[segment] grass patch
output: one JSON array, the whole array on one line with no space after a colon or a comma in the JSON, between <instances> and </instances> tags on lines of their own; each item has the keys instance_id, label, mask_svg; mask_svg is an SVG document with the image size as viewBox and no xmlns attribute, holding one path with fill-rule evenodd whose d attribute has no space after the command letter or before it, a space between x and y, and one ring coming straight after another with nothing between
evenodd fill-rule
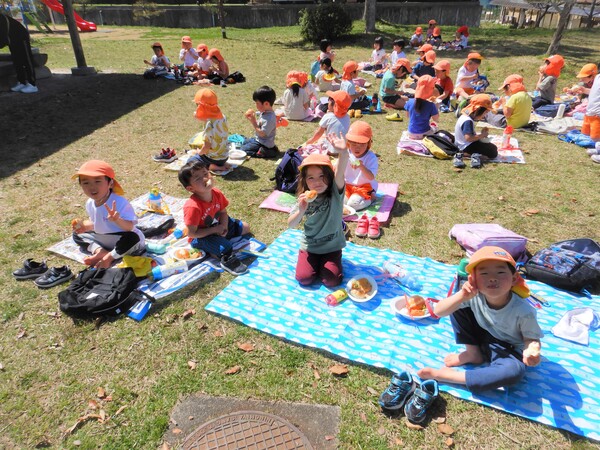
<instances>
[{"instance_id":1,"label":"grass patch","mask_svg":"<svg viewBox=\"0 0 600 450\"><path fill-rule=\"evenodd\" d=\"M111 162L130 200L156 185L171 195L186 196L173 173L166 172L149 158L166 145L181 150L201 125L192 117L195 88L142 79L143 59L151 57L150 43L160 40L172 60L178 52L182 35L221 49L232 69L245 73L248 82L216 91L232 132L249 135L251 130L242 113L252 105L252 90L267 83L281 96L288 69L307 70L319 50L300 42L298 27L226 31L229 39L221 41L219 29L165 29L134 27L107 27L81 36L88 64L106 72L101 76L70 81L69 87L49 94L52 83L60 83L59 77L41 83L41 92L27 108L11 103L15 97L2 97L0 109L10 121L6 134L0 182L0 313L4 330L0 335L0 432L0 448L30 448L47 438L55 448L72 448L77 439L83 448L157 448L168 425L169 414L180 397L197 392L214 395L341 405L341 449L445 448L444 439L432 425L422 432L409 431L402 421L388 419L379 412L376 394L388 386L388 372L352 364L347 379L334 379L327 371L333 360L322 352L295 346L204 312L203 307L232 280L225 274L187 297L165 303L158 313L137 324L123 318L100 327L56 316L58 287L44 292L13 280L10 273L27 257L47 258L50 265L64 265L64 260L45 253L44 248L68 235L69 219L83 214L84 195L70 176L86 159L101 158ZM379 181L400 183L401 194L381 239L364 243L457 264L463 253L446 236L454 223L495 222L531 238L531 252L568 237L598 237L598 169L581 149L550 136L516 134L526 152L527 165L487 165L481 170L453 171L449 162L396 156L395 146L407 123L388 122L381 116L366 116L375 133L374 149L381 159ZM454 429L457 448L600 448L597 444L547 427L444 395L435 407ZM481 69L490 76L494 88L511 72L523 73L531 89L553 30L519 30L488 26L473 30L471 43L486 56ZM270 244L286 227L286 215L257 208L273 187L274 163L255 159L216 183L231 200L230 215L249 221L258 239ZM584 63L600 60L599 31L567 31L560 51L567 61L558 89L575 83L575 74ZM355 21L352 35L335 43L338 69L347 59L368 60L374 37L410 36L415 28L380 23L376 34L363 34L364 24ZM49 55L48 67L65 70L75 65L71 44L64 30L54 35L34 34L34 45ZM63 432L85 413L100 386L113 398L103 406L110 416L123 406L127 409L106 424L88 422L63 440ZM281 149L297 146L313 134L316 124L293 123L278 131L277 142ZM454 75L466 54L449 52L439 56L450 60ZM441 127L453 131L455 118L449 114L441 116ZM191 307L197 312L188 322L175 317ZM256 351L244 354L236 345L253 342ZM237 375L224 374L234 364L242 367ZM541 213L528 217L520 214L533 207ZM187 367L190 358L199 362L195 371ZM451 36L454 27L443 27L443 35ZM17 338L23 328L27 336Z\"/></svg>"}]
</instances>

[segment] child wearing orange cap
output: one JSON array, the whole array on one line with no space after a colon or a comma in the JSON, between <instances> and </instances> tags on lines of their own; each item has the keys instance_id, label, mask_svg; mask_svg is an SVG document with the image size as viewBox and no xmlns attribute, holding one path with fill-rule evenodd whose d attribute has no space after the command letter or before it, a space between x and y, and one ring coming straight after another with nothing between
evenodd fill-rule
<instances>
[{"instance_id":1,"label":"child wearing orange cap","mask_svg":"<svg viewBox=\"0 0 600 450\"><path fill-rule=\"evenodd\" d=\"M154 54L150 61L144 59L144 63L152 67L144 73L144 77L149 72L155 76L159 76L165 74L169 71L170 66L170 62L168 58L165 54L161 42L156 42L151 45Z\"/></svg>"},{"instance_id":2,"label":"child wearing orange cap","mask_svg":"<svg viewBox=\"0 0 600 450\"><path fill-rule=\"evenodd\" d=\"M349 154L343 134L331 134L327 136L328 141L339 155L337 166L335 170L328 155L312 154L307 156L299 167L298 184L298 202L293 208L288 218L288 228L295 228L305 219L296 268L295 278L303 286L312 284L318 280L328 287L338 286L343 279L342 250L346 244L342 223L343 207L345 189L344 174L349 158Z\"/></svg>"},{"instance_id":3,"label":"child wearing orange cap","mask_svg":"<svg viewBox=\"0 0 600 450\"><path fill-rule=\"evenodd\" d=\"M441 87L443 92L436 97L436 103L440 104L440 112L450 112L450 98L454 90L454 85L450 77L450 62L446 60L440 60L433 67L435 71L436 84L437 84Z\"/></svg>"},{"instance_id":4,"label":"child wearing orange cap","mask_svg":"<svg viewBox=\"0 0 600 450\"><path fill-rule=\"evenodd\" d=\"M587 98L593 85L594 79L598 72L598 66L592 63L588 63L583 66L576 77L579 80L578 83L570 88L564 88L563 91L565 93L578 96L580 100Z\"/></svg>"},{"instance_id":5,"label":"child wearing orange cap","mask_svg":"<svg viewBox=\"0 0 600 450\"><path fill-rule=\"evenodd\" d=\"M532 107L536 109L542 106L553 104L556 95L557 81L562 69L564 66L564 60L562 56L558 55L553 55L545 59L544 64L540 66L538 71L539 76L536 88L539 92L539 96L535 97L532 102Z\"/></svg>"},{"instance_id":6,"label":"child wearing orange cap","mask_svg":"<svg viewBox=\"0 0 600 450\"><path fill-rule=\"evenodd\" d=\"M523 298L514 292L529 292L524 281L516 270L516 263L510 254L500 247L486 246L473 253L466 268L468 279L459 292L434 305L434 314L439 317L450 316L457 344L465 344L466 350L459 354L448 354L444 360L445 367L438 369L427 367L420 369L417 373L421 379L435 379L439 381L465 385L471 392L478 392L516 384L525 376L526 368L540 364L541 339L544 335L536 319L536 310ZM465 364L481 365L487 362L488 365L464 371L454 368Z\"/></svg>"},{"instance_id":7,"label":"child wearing orange cap","mask_svg":"<svg viewBox=\"0 0 600 450\"><path fill-rule=\"evenodd\" d=\"M198 55L198 59L194 65L195 73L194 71L194 76L199 79L206 78L209 73L212 66L212 62L208 55L209 51L208 47L205 43L201 43L196 47L196 51Z\"/></svg>"},{"instance_id":8,"label":"child wearing orange cap","mask_svg":"<svg viewBox=\"0 0 600 450\"><path fill-rule=\"evenodd\" d=\"M439 118L438 110L435 104L429 100L433 96L435 84L435 79L429 75L424 75L418 80L414 98L408 100L404 106L407 112L409 121L408 126L408 130L409 138L415 140L421 140L424 136L434 133L430 125L431 121L437 122Z\"/></svg>"},{"instance_id":9,"label":"child wearing orange cap","mask_svg":"<svg viewBox=\"0 0 600 450\"><path fill-rule=\"evenodd\" d=\"M435 19L432 19L428 21L428 27L426 31L426 38L429 39L434 33L437 23Z\"/></svg>"},{"instance_id":10,"label":"child wearing orange cap","mask_svg":"<svg viewBox=\"0 0 600 450\"><path fill-rule=\"evenodd\" d=\"M229 136L227 119L222 113L218 105L217 95L211 90L203 87L196 92L194 100L197 105L195 114L195 118L206 123L201 134L202 138L202 145L199 149L197 158L203 161L207 164L210 171L217 172L224 172L232 169L227 162L229 156L228 143L228 136Z\"/></svg>"},{"instance_id":11,"label":"child wearing orange cap","mask_svg":"<svg viewBox=\"0 0 600 450\"><path fill-rule=\"evenodd\" d=\"M310 104L310 97L307 91L303 86L303 81L308 79L308 74L296 71L291 71L287 73L286 84L286 89L282 97L282 102L284 107L285 115L289 120L303 121L308 117L313 117L312 112L309 108Z\"/></svg>"},{"instance_id":12,"label":"child wearing orange cap","mask_svg":"<svg viewBox=\"0 0 600 450\"><path fill-rule=\"evenodd\" d=\"M532 99L528 94L523 82L523 77L517 74L513 74L508 76L498 90L503 90L504 94L497 103L494 104L494 109L485 116L485 121L497 127L504 128L509 125L516 129L526 126L529 122L532 106Z\"/></svg>"},{"instance_id":13,"label":"child wearing orange cap","mask_svg":"<svg viewBox=\"0 0 600 450\"><path fill-rule=\"evenodd\" d=\"M424 44L424 40L422 27L418 26L420 27L416 27L415 32L411 37L409 43L409 45L413 48L417 48Z\"/></svg>"},{"instance_id":14,"label":"child wearing orange cap","mask_svg":"<svg viewBox=\"0 0 600 450\"><path fill-rule=\"evenodd\" d=\"M436 25L433 29L432 33L428 38L427 42L433 46L435 48L437 48L441 46L443 42L441 31L441 28L437 26Z\"/></svg>"},{"instance_id":15,"label":"child wearing orange cap","mask_svg":"<svg viewBox=\"0 0 600 450\"><path fill-rule=\"evenodd\" d=\"M401 58L397 60L396 64L390 67L384 74L380 85L379 96L381 100L387 105L399 110L403 109L408 98L406 94L402 89L403 88L397 89L397 80L403 80L407 79L412 69L409 61L405 58ZM397 112L390 115L386 116L386 120L397 121L402 121L402 118Z\"/></svg>"},{"instance_id":16,"label":"child wearing orange cap","mask_svg":"<svg viewBox=\"0 0 600 450\"><path fill-rule=\"evenodd\" d=\"M352 103L348 111L361 110L370 106L370 100L365 96L366 90L360 87L357 88L353 80L358 76L358 63L352 60L346 62L343 67L343 71L342 80L340 86L340 90L348 93L352 99ZM350 116L354 116L351 112Z\"/></svg>"},{"instance_id":17,"label":"child wearing orange cap","mask_svg":"<svg viewBox=\"0 0 600 450\"><path fill-rule=\"evenodd\" d=\"M596 75L588 97L588 102L581 131L584 135L589 135L596 143L594 148L587 151L595 163L600 163L600 74Z\"/></svg>"},{"instance_id":18,"label":"child wearing orange cap","mask_svg":"<svg viewBox=\"0 0 600 450\"><path fill-rule=\"evenodd\" d=\"M479 53L472 52L468 54L466 61L461 67L458 72L455 84L455 93L459 101L464 100L475 93L475 90L470 83L479 77L479 70L478 70L483 58Z\"/></svg>"},{"instance_id":19,"label":"child wearing orange cap","mask_svg":"<svg viewBox=\"0 0 600 450\"><path fill-rule=\"evenodd\" d=\"M181 48L179 56L179 60L183 61L183 65L182 69L192 70L194 65L197 61L198 55L196 51L193 47L192 41L190 36L183 36L181 40Z\"/></svg>"},{"instance_id":20,"label":"child wearing orange cap","mask_svg":"<svg viewBox=\"0 0 600 450\"><path fill-rule=\"evenodd\" d=\"M460 50L464 49L468 47L468 43L469 31L468 26L464 25L456 29L455 39L452 43L452 47L456 50Z\"/></svg>"},{"instance_id":21,"label":"child wearing orange cap","mask_svg":"<svg viewBox=\"0 0 600 450\"><path fill-rule=\"evenodd\" d=\"M106 162L99 160L90 160L83 164L71 178L78 179L81 188L88 199L85 206L89 219L76 219L72 220L73 240L83 251L91 255L83 259L84 264L97 268L109 268L114 261L125 255L139 255L145 253L145 238L141 231L136 228L137 217L131 204L122 196L124 192L121 186L115 178L114 169Z\"/></svg>"},{"instance_id":22,"label":"child wearing orange cap","mask_svg":"<svg viewBox=\"0 0 600 450\"><path fill-rule=\"evenodd\" d=\"M229 67L218 49L214 48L209 50L208 57L212 63L212 67L210 68L207 76L213 84L218 85L225 86L224 83L228 76L229 78Z\"/></svg>"},{"instance_id":23,"label":"child wearing orange cap","mask_svg":"<svg viewBox=\"0 0 600 450\"><path fill-rule=\"evenodd\" d=\"M413 70L411 76L414 80L418 80L421 76L428 75L435 78L435 70L433 66L436 60L436 53L432 50L428 50L413 67Z\"/></svg>"},{"instance_id":24,"label":"child wearing orange cap","mask_svg":"<svg viewBox=\"0 0 600 450\"><path fill-rule=\"evenodd\" d=\"M328 111L321 119L318 126L313 135L306 141L305 145L317 143L325 135L326 137L332 134L337 136L340 135L345 136L350 126L350 118L348 115L349 108L352 103L352 99L347 92L339 90L340 91L329 91L326 93L328 97ZM329 152L335 153L335 148L331 146L329 140L325 140L325 144Z\"/></svg>"}]
</instances>

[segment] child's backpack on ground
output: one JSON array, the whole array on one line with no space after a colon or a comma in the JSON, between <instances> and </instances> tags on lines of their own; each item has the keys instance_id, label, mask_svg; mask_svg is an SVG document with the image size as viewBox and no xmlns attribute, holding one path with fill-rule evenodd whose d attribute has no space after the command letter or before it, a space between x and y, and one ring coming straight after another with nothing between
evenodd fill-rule
<instances>
[{"instance_id":1,"label":"child's backpack on ground","mask_svg":"<svg viewBox=\"0 0 600 450\"><path fill-rule=\"evenodd\" d=\"M153 79L158 78L165 75L169 72L167 68L161 67L152 67L145 70L143 76L146 79Z\"/></svg>"},{"instance_id":2,"label":"child's backpack on ground","mask_svg":"<svg viewBox=\"0 0 600 450\"><path fill-rule=\"evenodd\" d=\"M525 270L528 277L558 288L574 292L581 292L585 290L594 293L600 293L600 246L596 241L586 238L580 238L558 242L534 254L532 258L525 264Z\"/></svg>"},{"instance_id":3,"label":"child's backpack on ground","mask_svg":"<svg viewBox=\"0 0 600 450\"><path fill-rule=\"evenodd\" d=\"M500 247L509 252L516 262L525 262L527 259L527 252L526 248L527 242L527 238L517 234L497 224L484 224L472 223L470 224L458 224L453 226L449 233L450 239L455 238L458 244L466 250L467 256L471 256L476 251L484 246L495 246Z\"/></svg>"},{"instance_id":4,"label":"child's backpack on ground","mask_svg":"<svg viewBox=\"0 0 600 450\"><path fill-rule=\"evenodd\" d=\"M126 311L140 299L135 290L138 283L138 279L131 268L119 269L120 268L97 269L89 268L80 272L67 289L62 291L58 294L60 310L66 314L78 318L92 318L102 316L115 316Z\"/></svg>"},{"instance_id":5,"label":"child's backpack on ground","mask_svg":"<svg viewBox=\"0 0 600 450\"><path fill-rule=\"evenodd\" d=\"M433 134L435 135L425 136L422 141L423 143L435 158L440 159L450 159L459 151L458 147L445 136L443 137L437 134Z\"/></svg>"},{"instance_id":6,"label":"child's backpack on ground","mask_svg":"<svg viewBox=\"0 0 600 450\"><path fill-rule=\"evenodd\" d=\"M297 191L298 182L299 168L303 160L298 150L294 148L289 148L276 168L274 179L276 183L276 190L293 194Z\"/></svg>"},{"instance_id":7,"label":"child's backpack on ground","mask_svg":"<svg viewBox=\"0 0 600 450\"><path fill-rule=\"evenodd\" d=\"M236 71L232 73L227 78L227 82L230 83L241 83L246 81L246 79L244 75L240 72Z\"/></svg>"},{"instance_id":8,"label":"child's backpack on ground","mask_svg":"<svg viewBox=\"0 0 600 450\"><path fill-rule=\"evenodd\" d=\"M175 218L171 215L165 215L150 213L141 217L136 225L137 228L143 233L146 238L150 238L164 234L170 229L175 227Z\"/></svg>"}]
</instances>

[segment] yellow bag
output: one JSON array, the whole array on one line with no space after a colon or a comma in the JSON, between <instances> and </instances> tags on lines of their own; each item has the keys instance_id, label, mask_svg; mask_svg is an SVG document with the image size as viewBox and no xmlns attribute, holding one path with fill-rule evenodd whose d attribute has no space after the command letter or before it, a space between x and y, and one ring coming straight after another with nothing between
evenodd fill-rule
<instances>
[{"instance_id":1,"label":"yellow bag","mask_svg":"<svg viewBox=\"0 0 600 450\"><path fill-rule=\"evenodd\" d=\"M193 136L189 139L188 144L191 149L201 149L204 145L205 138L203 132L198 132Z\"/></svg>"}]
</instances>

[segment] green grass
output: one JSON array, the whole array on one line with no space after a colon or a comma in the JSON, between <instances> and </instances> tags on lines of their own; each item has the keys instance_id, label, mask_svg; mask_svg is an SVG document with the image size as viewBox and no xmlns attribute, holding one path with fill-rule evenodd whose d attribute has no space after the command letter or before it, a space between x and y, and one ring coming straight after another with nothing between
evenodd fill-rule
<instances>
[{"instance_id":1,"label":"green grass","mask_svg":"<svg viewBox=\"0 0 600 450\"><path fill-rule=\"evenodd\" d=\"M387 386L389 372L352 364L347 378L337 380L327 372L334 359L322 352L293 345L204 312L203 307L232 280L227 274L183 297L161 303L155 314L138 323L124 319L96 326L92 323L75 324L65 316L56 317L58 288L40 292L30 282L16 283L10 275L25 257L48 258L51 265L64 265L64 259L48 255L43 249L68 235L69 219L83 214L84 196L69 176L86 159L101 158L110 161L131 200L157 185L170 195L185 196L174 175L148 158L166 145L181 150L201 125L192 117L195 86L166 90L162 81L137 80L124 92L120 89L128 80L126 75L104 75L73 84L73 88L48 97L42 91L28 110L0 108L11 121L11 154L2 150L5 177L0 180L0 319L3 331L0 338L0 448L31 448L46 438L56 448L73 448L77 440L82 448L157 448L168 425L169 413L181 397L198 392L214 395L339 405L342 409L340 447L346 449L447 448L434 423L422 431L409 430L402 420L385 418L379 411L376 394ZM550 136L516 134L526 152L527 165L487 165L481 170L453 171L449 162L396 156L395 146L406 123L387 122L381 115L364 118L375 128L374 149L381 159L379 181L400 183L401 194L380 240L363 243L457 264L463 253L446 235L454 223L493 221L531 238L531 252L564 238L586 236L598 238L598 169L581 149ZM249 30L227 29L229 40L221 41L219 29L187 30L108 26L97 33L81 34L88 64L107 73L140 74L153 42L159 39L173 60L183 34L221 49L232 69L244 72L248 82L216 91L232 132L249 135L251 129L241 113L253 105L251 91L264 84L272 85L280 96L288 69L307 69L319 50L300 42L298 27ZM585 439L443 394L436 407L454 429L457 448L600 448ZM532 89L552 30L516 30L499 27L473 29L471 44L486 57L481 68L496 87L510 72L522 73ZM250 222L257 238L269 244L286 228L286 215L257 208L272 188L273 162L254 159L217 183L231 200L230 214ZM574 75L584 63L600 60L599 31L567 31L560 52L568 62L559 81L559 89L575 83ZM410 36L414 28L379 24L377 34L362 34L363 24L357 21L352 35L335 43L338 69L348 59L367 60L374 36ZM33 44L49 55L48 67L64 70L76 65L67 33L52 36L36 34ZM126 404L128 408L105 424L89 421L63 440L61 434L85 413L100 386L113 398L103 406L109 416ZM312 134L317 124L292 123L277 133L279 148L296 147ZM446 53L454 75L466 54ZM131 107L107 119L109 101ZM454 130L455 117L442 115L441 128ZM242 342L253 342L256 351L244 353L236 347ZM175 318L191 307L197 312L190 320ZM236 375L225 375L225 371L236 364L243 369ZM522 211L537 208L541 213L526 217ZM186 364L192 358L199 364L193 372ZM147 100L145 95L152 90L161 94ZM444 35L450 35L453 27L443 27ZM23 328L28 335L17 338Z\"/></svg>"}]
</instances>

